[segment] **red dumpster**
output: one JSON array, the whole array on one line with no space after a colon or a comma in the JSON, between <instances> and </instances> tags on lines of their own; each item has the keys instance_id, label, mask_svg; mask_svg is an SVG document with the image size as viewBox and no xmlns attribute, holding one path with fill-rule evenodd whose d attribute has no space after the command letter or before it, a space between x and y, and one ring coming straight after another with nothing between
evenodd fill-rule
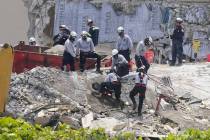
<instances>
[{"instance_id":1,"label":"red dumpster","mask_svg":"<svg viewBox=\"0 0 210 140\"><path fill-rule=\"evenodd\" d=\"M60 69L62 62L63 56L51 55L41 53L45 51L43 50L49 49L46 47L42 47L32 46L21 44L19 44L19 45L15 47L15 51L13 67L13 72L19 73L24 72L25 69L29 70L34 68L37 66L54 67ZM90 69L95 68L96 59L87 59L86 62L86 69ZM77 58L75 62L75 69L78 70L79 70L79 59ZM68 70L70 69L69 65L68 67L67 65Z\"/></svg>"},{"instance_id":2,"label":"red dumpster","mask_svg":"<svg viewBox=\"0 0 210 140\"><path fill-rule=\"evenodd\" d=\"M13 68L13 72L19 73L23 72L26 66L27 53L20 51L15 51L14 57Z\"/></svg>"},{"instance_id":3,"label":"red dumpster","mask_svg":"<svg viewBox=\"0 0 210 140\"><path fill-rule=\"evenodd\" d=\"M34 53L30 52L26 52L28 53L28 58L26 60L26 68L29 69L29 70L34 68L38 66L44 66L45 58L46 57L42 54Z\"/></svg>"},{"instance_id":4,"label":"red dumpster","mask_svg":"<svg viewBox=\"0 0 210 140\"><path fill-rule=\"evenodd\" d=\"M63 57L62 56L52 55L45 55L46 60L45 61L45 66L49 67L53 67L60 68L62 64L62 61Z\"/></svg>"},{"instance_id":5,"label":"red dumpster","mask_svg":"<svg viewBox=\"0 0 210 140\"><path fill-rule=\"evenodd\" d=\"M207 62L210 62L210 54L208 54L207 57Z\"/></svg>"}]
</instances>

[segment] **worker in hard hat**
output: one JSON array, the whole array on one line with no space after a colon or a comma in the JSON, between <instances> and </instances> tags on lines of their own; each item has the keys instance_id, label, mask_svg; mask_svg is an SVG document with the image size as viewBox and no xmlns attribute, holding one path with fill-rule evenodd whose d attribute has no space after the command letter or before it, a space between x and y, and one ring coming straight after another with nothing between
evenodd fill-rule
<instances>
[{"instance_id":1,"label":"worker in hard hat","mask_svg":"<svg viewBox=\"0 0 210 140\"><path fill-rule=\"evenodd\" d=\"M126 59L129 63L130 61L130 57L131 51L133 47L133 43L131 39L128 35L124 33L124 28L121 26L117 28L117 30L119 37L116 44L116 48L119 52L119 54L123 55Z\"/></svg>"},{"instance_id":2,"label":"worker in hard hat","mask_svg":"<svg viewBox=\"0 0 210 140\"><path fill-rule=\"evenodd\" d=\"M53 37L54 44L53 45L53 46L58 45L64 45L67 39L69 38L70 32L69 28L65 25L61 25L59 26L59 30L60 32L58 34Z\"/></svg>"},{"instance_id":3,"label":"worker in hard hat","mask_svg":"<svg viewBox=\"0 0 210 140\"><path fill-rule=\"evenodd\" d=\"M176 26L174 30L172 36L171 34L172 44L172 60L170 65L173 66L176 64L176 58L178 58L178 65L182 65L182 61L183 49L183 43L184 33L184 29L182 25L183 21L181 18L177 18L176 21Z\"/></svg>"},{"instance_id":4,"label":"worker in hard hat","mask_svg":"<svg viewBox=\"0 0 210 140\"><path fill-rule=\"evenodd\" d=\"M147 85L148 77L145 73L144 67L140 67L142 68L139 68L137 73L135 77L135 85L133 89L131 90L130 94L130 98L133 104L133 110L135 110L137 106L136 99L135 101L135 97L138 93L139 97L138 113L138 116L141 116L142 114L143 100L144 102L146 90Z\"/></svg>"},{"instance_id":5,"label":"worker in hard hat","mask_svg":"<svg viewBox=\"0 0 210 140\"><path fill-rule=\"evenodd\" d=\"M66 40L65 45L64 43L65 49L63 55L63 57L62 68L60 68L64 71L66 71L66 67L69 63L70 67L71 72L72 71L75 71L75 63L76 51L75 44L77 36L77 33L73 31L71 31L69 39Z\"/></svg>"},{"instance_id":6,"label":"worker in hard hat","mask_svg":"<svg viewBox=\"0 0 210 140\"><path fill-rule=\"evenodd\" d=\"M29 40L29 45L32 46L37 46L36 39L34 37L30 37Z\"/></svg>"},{"instance_id":7,"label":"worker in hard hat","mask_svg":"<svg viewBox=\"0 0 210 140\"><path fill-rule=\"evenodd\" d=\"M150 66L149 62L147 60L144 55L147 50L151 48L152 48L153 44L153 42L152 37L147 37L143 40L145 41L140 41L138 44L136 49L135 60L137 68L139 68L143 66L145 66L145 72L147 73L148 70Z\"/></svg>"},{"instance_id":8,"label":"worker in hard hat","mask_svg":"<svg viewBox=\"0 0 210 140\"><path fill-rule=\"evenodd\" d=\"M116 70L117 75L119 75L121 77L127 75L129 72L129 67L128 62L123 55L119 54L118 50L117 49L113 49L112 52L112 64L111 68L112 70Z\"/></svg>"},{"instance_id":9,"label":"worker in hard hat","mask_svg":"<svg viewBox=\"0 0 210 140\"><path fill-rule=\"evenodd\" d=\"M95 50L94 45L92 39L88 37L88 35L89 33L85 31L82 31L81 36L81 38L77 41L76 45L77 49L77 54L80 54L80 70L82 73L85 69L86 58L97 58L97 62L96 71L100 73L101 73L100 69L101 61L101 56L96 53Z\"/></svg>"},{"instance_id":10,"label":"worker in hard hat","mask_svg":"<svg viewBox=\"0 0 210 140\"><path fill-rule=\"evenodd\" d=\"M106 75L105 81L101 83L100 90L100 94L101 92L103 96L104 95L112 96L111 93L112 95L112 91L114 91L116 100L119 101L120 101L121 89L121 83L118 76L115 71L110 72L107 76Z\"/></svg>"},{"instance_id":11,"label":"worker in hard hat","mask_svg":"<svg viewBox=\"0 0 210 140\"><path fill-rule=\"evenodd\" d=\"M92 36L90 36L93 42L94 46L97 46L98 45L99 33L99 27L95 26L93 20L92 19L88 19L87 22L88 27L89 25L89 34Z\"/></svg>"}]
</instances>

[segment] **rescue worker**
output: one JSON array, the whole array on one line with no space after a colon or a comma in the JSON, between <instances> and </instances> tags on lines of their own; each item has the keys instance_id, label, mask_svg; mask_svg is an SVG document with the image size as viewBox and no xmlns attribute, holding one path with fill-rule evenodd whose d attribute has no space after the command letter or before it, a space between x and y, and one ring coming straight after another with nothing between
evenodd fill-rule
<instances>
[{"instance_id":1,"label":"rescue worker","mask_svg":"<svg viewBox=\"0 0 210 140\"><path fill-rule=\"evenodd\" d=\"M124 29L121 25L117 30L119 37L117 41L116 48L119 52L119 54L123 55L126 59L129 63L130 61L130 56L132 47L133 49L133 44L131 39L128 35L124 33Z\"/></svg>"},{"instance_id":2,"label":"rescue worker","mask_svg":"<svg viewBox=\"0 0 210 140\"><path fill-rule=\"evenodd\" d=\"M63 54L63 58L62 67L61 69L64 71L66 71L66 67L68 63L70 65L70 69L71 71L75 71L75 60L76 54L75 41L77 37L77 33L73 31L70 34L69 40L68 38L65 43L65 45L64 43L65 49Z\"/></svg>"},{"instance_id":3,"label":"rescue worker","mask_svg":"<svg viewBox=\"0 0 210 140\"><path fill-rule=\"evenodd\" d=\"M100 93L102 93L102 95L107 95L111 96L111 92L112 90L114 91L117 102L120 102L121 88L121 83L119 79L117 74L113 71L107 75L104 82L101 83Z\"/></svg>"},{"instance_id":4,"label":"rescue worker","mask_svg":"<svg viewBox=\"0 0 210 140\"><path fill-rule=\"evenodd\" d=\"M98 45L99 32L99 28L95 26L92 19L88 19L87 22L88 27L89 25L89 33L91 36L91 38L95 47L96 46Z\"/></svg>"},{"instance_id":5,"label":"rescue worker","mask_svg":"<svg viewBox=\"0 0 210 140\"><path fill-rule=\"evenodd\" d=\"M85 69L86 58L97 58L97 66L96 71L100 73L101 73L100 69L101 61L101 56L96 53L95 50L94 45L92 39L88 37L88 32L84 31L82 31L81 36L81 38L77 41L76 45L77 49L77 54L80 54L80 70L82 73Z\"/></svg>"},{"instance_id":6,"label":"rescue worker","mask_svg":"<svg viewBox=\"0 0 210 140\"><path fill-rule=\"evenodd\" d=\"M36 39L34 37L30 37L29 40L29 45L32 46L37 46Z\"/></svg>"},{"instance_id":7,"label":"rescue worker","mask_svg":"<svg viewBox=\"0 0 210 140\"><path fill-rule=\"evenodd\" d=\"M53 37L54 44L53 45L53 46L58 45L64 45L66 41L69 37L70 33L70 31L66 25L60 25L59 27L60 33L59 33Z\"/></svg>"},{"instance_id":8,"label":"rescue worker","mask_svg":"<svg viewBox=\"0 0 210 140\"><path fill-rule=\"evenodd\" d=\"M146 87L147 85L148 76L145 74L144 67L142 67L137 70L140 71L136 74L135 79L135 85L131 92L130 93L130 98L133 104L133 110L135 110L137 106L136 99L135 101L135 97L138 93L139 97L138 113L138 116L142 116L142 112L143 102L145 98Z\"/></svg>"},{"instance_id":9,"label":"rescue worker","mask_svg":"<svg viewBox=\"0 0 210 140\"><path fill-rule=\"evenodd\" d=\"M172 36L171 34L172 44L172 61L170 65L173 66L176 64L176 58L178 58L178 65L182 65L182 61L183 49L183 45L182 47L184 35L184 30L182 26L182 24L183 20L181 18L177 18L176 21L176 26L174 30Z\"/></svg>"},{"instance_id":10,"label":"rescue worker","mask_svg":"<svg viewBox=\"0 0 210 140\"><path fill-rule=\"evenodd\" d=\"M112 64L111 68L112 70L116 70L117 75L121 77L127 75L129 72L129 67L128 62L123 55L119 54L118 50L117 49L113 49L112 52Z\"/></svg>"},{"instance_id":11,"label":"rescue worker","mask_svg":"<svg viewBox=\"0 0 210 140\"><path fill-rule=\"evenodd\" d=\"M153 41L151 37L148 37L143 40L145 41L140 41L138 44L136 49L135 60L137 68L139 68L143 66L145 66L145 71L147 74L148 68L149 70L150 65L146 58L145 58L144 54L146 51L148 49L152 47Z\"/></svg>"}]
</instances>

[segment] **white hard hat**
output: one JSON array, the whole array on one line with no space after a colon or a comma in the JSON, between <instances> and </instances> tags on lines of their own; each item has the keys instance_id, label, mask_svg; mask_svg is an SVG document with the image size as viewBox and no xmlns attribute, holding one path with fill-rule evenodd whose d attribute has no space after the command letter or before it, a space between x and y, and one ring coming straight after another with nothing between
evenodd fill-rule
<instances>
[{"instance_id":1,"label":"white hard hat","mask_svg":"<svg viewBox=\"0 0 210 140\"><path fill-rule=\"evenodd\" d=\"M90 34L86 31L82 31L81 34L81 36L88 36Z\"/></svg>"},{"instance_id":2,"label":"white hard hat","mask_svg":"<svg viewBox=\"0 0 210 140\"><path fill-rule=\"evenodd\" d=\"M118 50L117 49L113 49L112 52L112 54L113 56L118 54Z\"/></svg>"},{"instance_id":3,"label":"white hard hat","mask_svg":"<svg viewBox=\"0 0 210 140\"><path fill-rule=\"evenodd\" d=\"M92 19L88 19L87 22L88 23L90 23L94 21Z\"/></svg>"},{"instance_id":4,"label":"white hard hat","mask_svg":"<svg viewBox=\"0 0 210 140\"><path fill-rule=\"evenodd\" d=\"M34 37L30 37L29 39L29 43L34 42L36 42L36 39Z\"/></svg>"},{"instance_id":5,"label":"white hard hat","mask_svg":"<svg viewBox=\"0 0 210 140\"><path fill-rule=\"evenodd\" d=\"M176 18L176 21L179 22L183 22L183 19L181 18Z\"/></svg>"},{"instance_id":6,"label":"white hard hat","mask_svg":"<svg viewBox=\"0 0 210 140\"><path fill-rule=\"evenodd\" d=\"M59 28L66 29L67 29L69 28L65 25L60 25Z\"/></svg>"},{"instance_id":7,"label":"white hard hat","mask_svg":"<svg viewBox=\"0 0 210 140\"><path fill-rule=\"evenodd\" d=\"M124 31L124 28L121 26L120 25L117 29L117 32L120 33Z\"/></svg>"},{"instance_id":8,"label":"white hard hat","mask_svg":"<svg viewBox=\"0 0 210 140\"><path fill-rule=\"evenodd\" d=\"M77 33L75 31L71 31L70 35L73 37L77 37Z\"/></svg>"}]
</instances>

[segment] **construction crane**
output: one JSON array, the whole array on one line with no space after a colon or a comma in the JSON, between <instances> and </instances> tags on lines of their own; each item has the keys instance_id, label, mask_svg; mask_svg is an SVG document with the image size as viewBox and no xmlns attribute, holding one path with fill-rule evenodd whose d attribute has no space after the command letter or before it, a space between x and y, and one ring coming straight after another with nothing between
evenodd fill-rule
<instances>
[{"instance_id":1,"label":"construction crane","mask_svg":"<svg viewBox=\"0 0 210 140\"><path fill-rule=\"evenodd\" d=\"M3 44L5 45L0 45L0 113L3 112L4 112L9 90L9 87L11 75L13 63L13 56L14 58L13 48L8 44Z\"/></svg>"}]
</instances>

